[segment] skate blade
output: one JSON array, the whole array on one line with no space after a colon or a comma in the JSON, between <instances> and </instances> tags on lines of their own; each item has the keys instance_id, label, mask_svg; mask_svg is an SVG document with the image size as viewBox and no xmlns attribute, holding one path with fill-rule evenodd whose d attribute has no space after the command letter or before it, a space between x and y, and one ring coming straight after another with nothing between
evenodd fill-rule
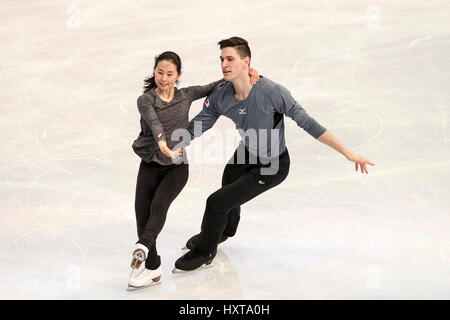
<instances>
[{"instance_id":1,"label":"skate blade","mask_svg":"<svg viewBox=\"0 0 450 320\"><path fill-rule=\"evenodd\" d=\"M172 271L173 274L178 274L189 273L195 271L204 270L202 269L212 268L214 266L211 262L210 264L204 264L196 269L192 270L182 270L175 268Z\"/></svg>"},{"instance_id":2,"label":"skate blade","mask_svg":"<svg viewBox=\"0 0 450 320\"><path fill-rule=\"evenodd\" d=\"M129 285L128 284L127 292L130 292L137 291L151 287L156 286L161 284L161 281L155 281L150 284L145 286L137 287Z\"/></svg>"}]
</instances>

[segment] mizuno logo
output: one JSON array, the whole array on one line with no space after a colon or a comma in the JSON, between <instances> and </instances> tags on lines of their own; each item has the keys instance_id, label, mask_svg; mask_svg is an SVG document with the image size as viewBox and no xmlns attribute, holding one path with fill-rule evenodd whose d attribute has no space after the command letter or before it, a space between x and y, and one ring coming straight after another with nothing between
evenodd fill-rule
<instances>
[{"instance_id":1,"label":"mizuno logo","mask_svg":"<svg viewBox=\"0 0 450 320\"><path fill-rule=\"evenodd\" d=\"M238 109L239 111L239 115L243 115L246 114L246 109Z\"/></svg>"}]
</instances>

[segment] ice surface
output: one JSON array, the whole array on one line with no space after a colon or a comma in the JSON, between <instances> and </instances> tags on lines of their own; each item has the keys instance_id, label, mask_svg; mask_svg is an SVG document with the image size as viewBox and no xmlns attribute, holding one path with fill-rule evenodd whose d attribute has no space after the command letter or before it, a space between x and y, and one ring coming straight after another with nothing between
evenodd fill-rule
<instances>
[{"instance_id":1,"label":"ice surface","mask_svg":"<svg viewBox=\"0 0 450 320\"><path fill-rule=\"evenodd\" d=\"M450 108L450 6L448 1L234 1L110 1L99 3L81 1L3 1L0 5L1 30L0 111L0 299L409 299L450 299L450 158L448 117ZM284 183L243 206L241 222L237 235L220 246L214 267L189 274L175 275L170 272L186 240L199 231L206 197L219 187L224 162L232 154L236 141L211 145L223 163L191 162L189 183L170 208L166 224L157 242L163 265L162 285L134 292L126 292L131 254L136 238L134 210L134 193L139 160L130 147L139 132L139 115L135 104L145 79L152 71L154 56L166 50L176 51L183 60L182 86L205 84L221 78L217 41L236 35L248 39L252 50L252 65L263 75L287 87L310 115L331 131L345 146L376 163L367 176L354 171L354 165L337 152L314 139L286 118L286 138L291 157L291 172ZM188 148L190 159L196 156L195 145L213 139L213 130ZM234 127L230 120L220 118L215 127L221 133ZM201 108L201 99L193 104L189 116L193 117Z\"/></svg>"}]
</instances>

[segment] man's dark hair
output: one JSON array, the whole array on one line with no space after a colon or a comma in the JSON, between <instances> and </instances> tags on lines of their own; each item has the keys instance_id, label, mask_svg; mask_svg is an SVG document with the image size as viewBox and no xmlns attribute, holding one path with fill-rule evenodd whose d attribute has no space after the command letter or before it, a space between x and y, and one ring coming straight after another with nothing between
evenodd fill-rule
<instances>
[{"instance_id":1,"label":"man's dark hair","mask_svg":"<svg viewBox=\"0 0 450 320\"><path fill-rule=\"evenodd\" d=\"M218 44L220 46L220 50L221 49L228 47L232 47L236 49L241 58L249 57L251 60L251 51L248 45L248 41L244 39L239 37L230 37L232 38L222 40L218 42Z\"/></svg>"}]
</instances>

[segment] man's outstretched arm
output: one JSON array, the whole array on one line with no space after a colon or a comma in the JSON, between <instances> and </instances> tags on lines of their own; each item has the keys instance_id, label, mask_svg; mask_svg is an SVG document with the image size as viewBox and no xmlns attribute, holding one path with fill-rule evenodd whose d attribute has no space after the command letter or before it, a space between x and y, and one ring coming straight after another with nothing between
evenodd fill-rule
<instances>
[{"instance_id":1,"label":"man's outstretched arm","mask_svg":"<svg viewBox=\"0 0 450 320\"><path fill-rule=\"evenodd\" d=\"M326 130L322 135L317 138L317 140L325 144L334 149L346 157L350 161L355 162L355 170L357 171L359 165L360 167L361 173L369 173L366 166L367 164L375 166L375 164L359 155L351 151L341 144L338 140L330 131Z\"/></svg>"},{"instance_id":2,"label":"man's outstretched arm","mask_svg":"<svg viewBox=\"0 0 450 320\"><path fill-rule=\"evenodd\" d=\"M315 119L308 115L305 111L292 96L288 90L279 84L274 89L271 95L272 100L278 112L283 113L292 118L302 128L319 141L329 146L344 155L349 160L355 162L355 169L358 170L359 165L362 173L368 173L366 165L369 164L375 167L375 164L357 154L352 152L339 142L337 138L332 135L327 129L319 124Z\"/></svg>"}]
</instances>

